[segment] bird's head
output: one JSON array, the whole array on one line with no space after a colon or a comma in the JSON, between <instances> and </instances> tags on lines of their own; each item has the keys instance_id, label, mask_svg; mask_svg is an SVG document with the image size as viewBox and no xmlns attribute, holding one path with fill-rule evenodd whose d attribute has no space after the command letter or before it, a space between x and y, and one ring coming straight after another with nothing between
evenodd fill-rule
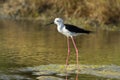
<instances>
[{"instance_id":1,"label":"bird's head","mask_svg":"<svg viewBox=\"0 0 120 80\"><path fill-rule=\"evenodd\" d=\"M55 24L59 25L57 24L63 24L63 19L61 18L55 18L54 23Z\"/></svg>"},{"instance_id":2,"label":"bird's head","mask_svg":"<svg viewBox=\"0 0 120 80\"><path fill-rule=\"evenodd\" d=\"M46 25L54 24L59 25L59 24L63 24L63 19L61 18L55 18L54 21Z\"/></svg>"}]
</instances>

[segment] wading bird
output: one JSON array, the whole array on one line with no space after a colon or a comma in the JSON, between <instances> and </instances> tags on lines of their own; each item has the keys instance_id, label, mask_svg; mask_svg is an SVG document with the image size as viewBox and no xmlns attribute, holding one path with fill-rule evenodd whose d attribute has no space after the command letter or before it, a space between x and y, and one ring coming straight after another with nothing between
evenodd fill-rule
<instances>
[{"instance_id":1,"label":"wading bird","mask_svg":"<svg viewBox=\"0 0 120 80\"><path fill-rule=\"evenodd\" d=\"M76 51L76 61L78 69L79 69L78 56L78 49L74 40L73 36L75 36L83 34L88 34L92 32L93 31L86 30L70 24L64 24L64 23L63 19L59 18L55 18L55 20L49 24L56 24L57 26L58 33L59 31L61 33L67 37L68 51L67 57L66 60L66 68L67 68L69 56L70 56L70 47L69 38L71 38L75 49Z\"/></svg>"}]
</instances>

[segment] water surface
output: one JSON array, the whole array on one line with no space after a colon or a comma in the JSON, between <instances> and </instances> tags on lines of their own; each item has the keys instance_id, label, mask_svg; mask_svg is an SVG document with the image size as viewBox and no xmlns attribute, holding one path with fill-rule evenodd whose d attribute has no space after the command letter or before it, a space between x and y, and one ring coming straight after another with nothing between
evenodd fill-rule
<instances>
[{"instance_id":1,"label":"water surface","mask_svg":"<svg viewBox=\"0 0 120 80\"><path fill-rule=\"evenodd\" d=\"M67 55L67 48L66 37L61 34L57 32L56 27L55 25L48 26L40 25L42 24L38 22L40 21L23 21L5 20L0 20L0 70L4 71L5 70L12 68L17 68L21 67L34 66L49 64L65 64L65 60ZM75 38L79 52L79 64L83 64L96 65L96 64L103 65L120 65L120 31L109 31L100 29L96 32L89 35L85 35L79 36ZM71 64L75 64L76 62L75 56L75 52L72 42L71 45L71 54L69 63Z\"/></svg>"}]
</instances>

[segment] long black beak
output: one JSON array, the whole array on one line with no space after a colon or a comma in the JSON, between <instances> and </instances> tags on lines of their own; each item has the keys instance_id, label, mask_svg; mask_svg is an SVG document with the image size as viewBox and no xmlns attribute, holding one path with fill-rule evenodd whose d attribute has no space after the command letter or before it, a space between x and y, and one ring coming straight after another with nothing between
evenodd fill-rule
<instances>
[{"instance_id":1,"label":"long black beak","mask_svg":"<svg viewBox=\"0 0 120 80\"><path fill-rule=\"evenodd\" d=\"M45 25L47 26L55 23L53 22L49 23Z\"/></svg>"}]
</instances>

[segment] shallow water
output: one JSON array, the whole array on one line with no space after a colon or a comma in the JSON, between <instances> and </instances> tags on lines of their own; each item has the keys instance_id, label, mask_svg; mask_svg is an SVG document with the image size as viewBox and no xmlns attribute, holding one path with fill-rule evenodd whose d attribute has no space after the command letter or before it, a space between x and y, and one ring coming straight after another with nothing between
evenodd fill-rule
<instances>
[{"instance_id":1,"label":"shallow water","mask_svg":"<svg viewBox=\"0 0 120 80\"><path fill-rule=\"evenodd\" d=\"M31 66L35 66L49 64L65 64L65 60L67 55L67 48L66 37L61 34L57 32L56 27L55 25L47 26L42 26L40 22L39 24L39 21L24 21L4 20L0 20L0 70L5 72L8 73L7 70L13 68L17 68ZM76 40L77 46L79 49L79 64L106 65L120 65L120 31L110 31L98 29L97 32L93 33L89 35L85 35L79 36L75 38ZM75 64L76 63L75 56L75 51L73 46L71 43L71 54L69 63L71 64Z\"/></svg>"}]
</instances>

